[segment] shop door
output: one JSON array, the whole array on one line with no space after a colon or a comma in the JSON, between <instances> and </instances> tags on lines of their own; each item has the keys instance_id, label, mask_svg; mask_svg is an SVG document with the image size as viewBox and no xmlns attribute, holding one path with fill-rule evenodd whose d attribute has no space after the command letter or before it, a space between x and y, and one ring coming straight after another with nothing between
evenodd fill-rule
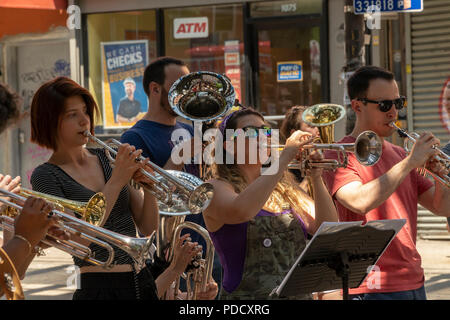
<instances>
[{"instance_id":1,"label":"shop door","mask_svg":"<svg viewBox=\"0 0 450 320\"><path fill-rule=\"evenodd\" d=\"M279 24L275 26L267 25L256 25L254 33L256 49L255 62L256 70L255 79L256 107L265 115L284 115L289 108L295 105L312 105L322 101L322 85L320 39L320 25L298 25L290 23Z\"/></svg>"}]
</instances>

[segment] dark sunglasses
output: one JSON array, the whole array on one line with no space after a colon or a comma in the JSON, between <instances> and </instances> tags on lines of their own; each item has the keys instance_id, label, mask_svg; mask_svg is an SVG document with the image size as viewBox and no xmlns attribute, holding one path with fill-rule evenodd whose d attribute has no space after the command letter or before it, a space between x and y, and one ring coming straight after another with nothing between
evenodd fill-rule
<instances>
[{"instance_id":1,"label":"dark sunglasses","mask_svg":"<svg viewBox=\"0 0 450 320\"><path fill-rule=\"evenodd\" d=\"M258 127L252 126L248 126L246 127L240 128L235 131L231 138L231 140L233 140L237 138L237 136L243 132L245 137L254 138L258 137L260 133L264 134L267 137L271 137L271 132L272 128L265 126Z\"/></svg>"},{"instance_id":2,"label":"dark sunglasses","mask_svg":"<svg viewBox=\"0 0 450 320\"><path fill-rule=\"evenodd\" d=\"M363 102L364 104L369 103L379 104L378 105L379 109L383 112L388 112L391 108L393 104L397 110L401 110L402 108L406 106L406 97L402 96L401 97L393 100L382 100L380 101L370 100L366 98L359 98L356 100Z\"/></svg>"}]
</instances>

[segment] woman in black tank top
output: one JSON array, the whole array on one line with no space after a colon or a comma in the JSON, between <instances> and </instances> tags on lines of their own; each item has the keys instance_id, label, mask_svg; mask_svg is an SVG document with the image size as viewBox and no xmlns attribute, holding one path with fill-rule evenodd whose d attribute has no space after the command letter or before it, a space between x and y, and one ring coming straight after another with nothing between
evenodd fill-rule
<instances>
[{"instance_id":1,"label":"woman in black tank top","mask_svg":"<svg viewBox=\"0 0 450 320\"><path fill-rule=\"evenodd\" d=\"M73 200L86 202L94 193L103 192L107 201L106 214L100 225L109 230L131 237L136 237L138 229L140 234L147 236L157 229L159 217L156 199L149 192L132 189L127 185L130 180L150 182L139 171L147 162L135 162L142 152L125 143L119 147L113 170L110 165L104 151L100 149L89 149L85 147L89 140L82 133L88 129L94 135L94 113L98 114L98 108L90 93L69 78L59 77L42 85L37 91L32 102L31 111L32 141L53 151L49 160L35 169L31 178L33 190ZM184 270L190 260L186 258L195 255L198 249L184 238L179 241L172 263L155 281L148 267L137 270L132 258L119 248L113 246L115 254L113 268L107 270L87 263L75 257L74 262L81 274L81 287L75 291L73 298L86 300L99 299L158 299ZM104 260L107 255L106 250L96 245L89 245L98 260Z\"/></svg>"}]
</instances>

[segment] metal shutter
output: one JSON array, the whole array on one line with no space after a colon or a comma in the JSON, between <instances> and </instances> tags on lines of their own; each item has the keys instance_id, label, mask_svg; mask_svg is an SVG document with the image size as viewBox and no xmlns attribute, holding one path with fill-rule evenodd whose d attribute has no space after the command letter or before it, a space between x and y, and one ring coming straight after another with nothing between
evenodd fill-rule
<instances>
[{"instance_id":1,"label":"metal shutter","mask_svg":"<svg viewBox=\"0 0 450 320\"><path fill-rule=\"evenodd\" d=\"M424 12L411 13L411 20L412 96L412 126L411 130L420 132L425 131L430 131L444 143L448 142L450 138L448 131L442 126L439 115L439 102L442 89L445 82L450 76L450 0L424 0ZM427 239L445 238L450 239L450 234L447 230L445 218L435 216L427 210L419 206L418 227L418 233L419 237Z\"/></svg>"}]
</instances>

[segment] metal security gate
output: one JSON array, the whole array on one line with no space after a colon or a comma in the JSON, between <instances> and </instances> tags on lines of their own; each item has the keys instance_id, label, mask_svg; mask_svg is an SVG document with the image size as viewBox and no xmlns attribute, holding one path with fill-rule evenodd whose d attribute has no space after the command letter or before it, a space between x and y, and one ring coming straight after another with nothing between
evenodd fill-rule
<instances>
[{"instance_id":1,"label":"metal security gate","mask_svg":"<svg viewBox=\"0 0 450 320\"><path fill-rule=\"evenodd\" d=\"M450 140L450 135L441 118L440 107L443 88L450 76L450 0L424 0L424 11L410 15L411 79L410 107L412 107L409 114L409 129L417 132L430 131L441 140L441 144L445 144ZM450 239L450 234L447 230L446 219L432 214L427 210L419 206L418 231L419 237L429 239L443 238Z\"/></svg>"}]
</instances>

